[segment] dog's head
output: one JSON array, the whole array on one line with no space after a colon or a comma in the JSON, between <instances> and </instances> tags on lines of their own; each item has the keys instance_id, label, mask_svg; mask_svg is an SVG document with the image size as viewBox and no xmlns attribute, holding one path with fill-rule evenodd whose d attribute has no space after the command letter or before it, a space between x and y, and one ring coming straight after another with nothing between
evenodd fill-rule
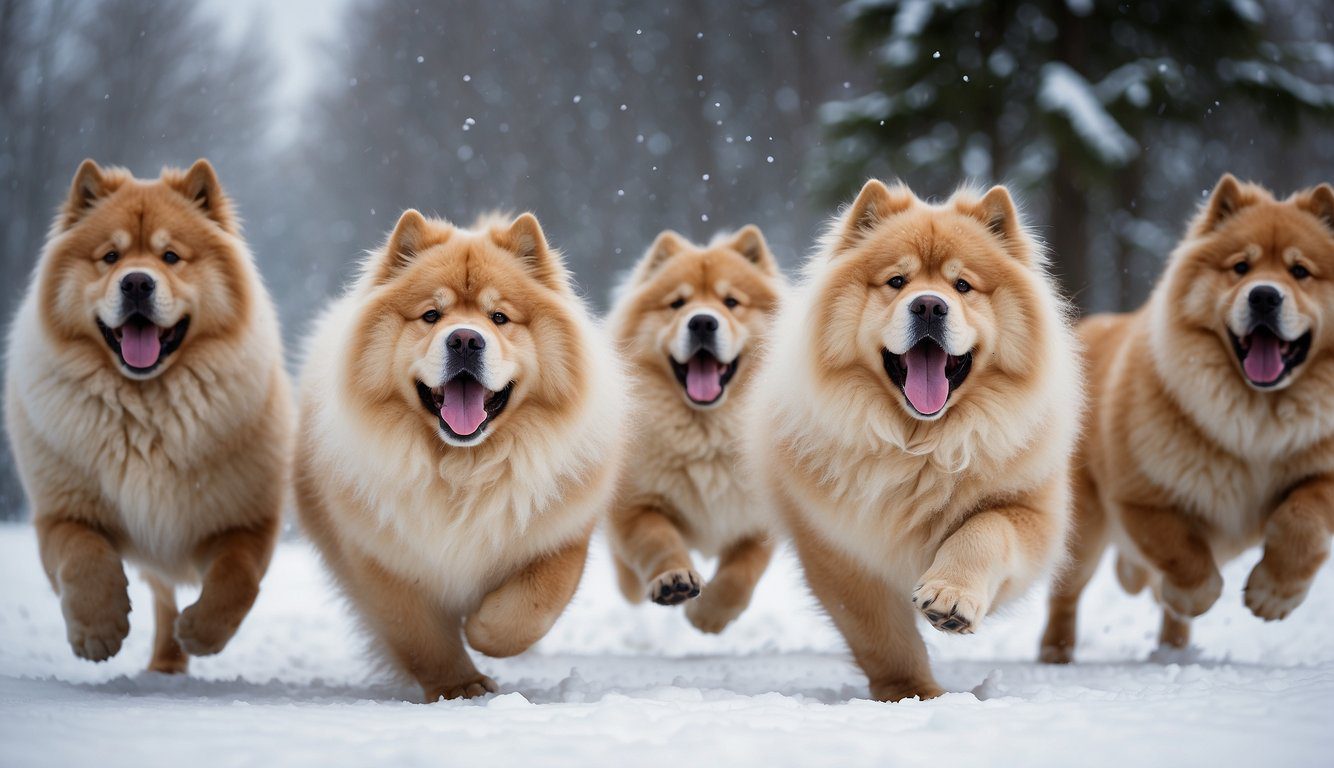
<instances>
[{"instance_id":1,"label":"dog's head","mask_svg":"<svg viewBox=\"0 0 1334 768\"><path fill-rule=\"evenodd\" d=\"M637 265L613 314L617 335L640 370L657 373L676 382L687 405L703 410L721 405L732 388L740 385L749 372L749 354L765 331L776 308L781 288L780 273L759 229L752 224L730 235L718 237L706 247L696 246L675 232L665 231L658 236Z\"/></svg>"},{"instance_id":2,"label":"dog's head","mask_svg":"<svg viewBox=\"0 0 1334 768\"><path fill-rule=\"evenodd\" d=\"M470 230L408 210L402 215L384 247L370 257L362 279L368 293L356 325L348 376L369 402L385 402L416 419L448 446L473 447L510 425L522 432L523 415L555 417L582 393L583 337L570 307L578 305L559 254L549 246L536 217L526 213L512 220L487 217Z\"/></svg>"},{"instance_id":3,"label":"dog's head","mask_svg":"<svg viewBox=\"0 0 1334 768\"><path fill-rule=\"evenodd\" d=\"M69 196L56 219L39 274L41 318L58 338L95 345L124 376L141 381L159 376L193 344L237 334L245 325L252 298L253 265L239 238L239 224L210 164L201 158L187 171L165 169L158 180L137 180L121 168L104 169L86 159L76 173Z\"/></svg>"},{"instance_id":4,"label":"dog's head","mask_svg":"<svg viewBox=\"0 0 1334 768\"><path fill-rule=\"evenodd\" d=\"M1174 254L1159 306L1170 315L1167 325L1184 336L1162 340L1169 346L1192 345L1166 355L1188 370L1201 353L1215 360L1225 355L1246 385L1257 391L1281 390L1294 384L1317 356L1334 344L1328 325L1334 312L1334 189L1327 183L1278 201L1264 188L1224 175L1192 223L1187 237Z\"/></svg>"},{"instance_id":5,"label":"dog's head","mask_svg":"<svg viewBox=\"0 0 1334 768\"><path fill-rule=\"evenodd\" d=\"M866 184L852 206L835 222L826 239L827 271L816 297L813 334L819 371L827 378L874 379L912 420L939 420L980 381L995 377L1012 382L1031 376L1048 344L1044 318L1049 316L1038 248L1022 225L1008 190L998 185L981 196L963 190L938 206L922 202L905 186L888 187L875 179Z\"/></svg>"}]
</instances>

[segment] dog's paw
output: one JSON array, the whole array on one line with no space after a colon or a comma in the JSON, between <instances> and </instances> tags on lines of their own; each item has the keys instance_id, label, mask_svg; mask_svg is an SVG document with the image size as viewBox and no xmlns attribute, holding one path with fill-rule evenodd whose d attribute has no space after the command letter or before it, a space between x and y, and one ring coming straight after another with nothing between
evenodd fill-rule
<instances>
[{"instance_id":1,"label":"dog's paw","mask_svg":"<svg viewBox=\"0 0 1334 768\"><path fill-rule=\"evenodd\" d=\"M105 661L118 653L130 629L129 618L130 604L127 592L123 589L118 593L113 590L111 596L96 600L92 596L68 593L62 597L62 609L66 622L67 638L76 656L95 662Z\"/></svg>"},{"instance_id":2,"label":"dog's paw","mask_svg":"<svg viewBox=\"0 0 1334 768\"><path fill-rule=\"evenodd\" d=\"M1057 664L1061 665L1073 663L1074 658L1074 648L1072 645L1054 644L1043 644L1040 649L1039 658L1039 662L1045 664Z\"/></svg>"},{"instance_id":3,"label":"dog's paw","mask_svg":"<svg viewBox=\"0 0 1334 768\"><path fill-rule=\"evenodd\" d=\"M473 675L462 680L428 688L424 690L426 703L432 703L443 699L447 700L465 698L474 698L498 691L498 685L490 677L475 672Z\"/></svg>"},{"instance_id":4,"label":"dog's paw","mask_svg":"<svg viewBox=\"0 0 1334 768\"><path fill-rule=\"evenodd\" d=\"M675 569L663 573L652 579L648 587L648 596L652 601L661 605L676 605L700 595L702 579L693 569Z\"/></svg>"},{"instance_id":5,"label":"dog's paw","mask_svg":"<svg viewBox=\"0 0 1334 768\"><path fill-rule=\"evenodd\" d=\"M1310 579L1279 579L1262 559L1252 570L1243 591L1245 605L1256 616L1266 621L1284 620L1292 611L1304 601L1312 582Z\"/></svg>"},{"instance_id":6,"label":"dog's paw","mask_svg":"<svg viewBox=\"0 0 1334 768\"><path fill-rule=\"evenodd\" d=\"M979 591L961 587L943 579L928 578L916 587L912 595L913 603L937 630L962 634L971 634L977 629L989 606L987 599Z\"/></svg>"},{"instance_id":7,"label":"dog's paw","mask_svg":"<svg viewBox=\"0 0 1334 768\"><path fill-rule=\"evenodd\" d=\"M188 654L194 656L204 656L216 654L223 649L239 627L239 622L208 612L197 603L183 610L175 622L175 636L182 649Z\"/></svg>"},{"instance_id":8,"label":"dog's paw","mask_svg":"<svg viewBox=\"0 0 1334 768\"><path fill-rule=\"evenodd\" d=\"M720 633L746 609L746 603L728 599L719 591L713 591L706 585L698 599L691 601L685 608L686 617L695 628L704 633L713 634Z\"/></svg>"},{"instance_id":9,"label":"dog's paw","mask_svg":"<svg viewBox=\"0 0 1334 768\"><path fill-rule=\"evenodd\" d=\"M1166 577L1162 582L1161 597L1165 609L1179 618L1188 619L1202 615L1216 602L1222 591L1223 579L1217 569L1212 569L1209 576L1202 583L1189 587L1182 587Z\"/></svg>"},{"instance_id":10,"label":"dog's paw","mask_svg":"<svg viewBox=\"0 0 1334 768\"><path fill-rule=\"evenodd\" d=\"M871 698L877 701L888 702L896 702L915 698L923 701L941 696L946 692L932 680L928 679L920 681L909 681L899 680L876 682L870 682L870 690Z\"/></svg>"}]
</instances>

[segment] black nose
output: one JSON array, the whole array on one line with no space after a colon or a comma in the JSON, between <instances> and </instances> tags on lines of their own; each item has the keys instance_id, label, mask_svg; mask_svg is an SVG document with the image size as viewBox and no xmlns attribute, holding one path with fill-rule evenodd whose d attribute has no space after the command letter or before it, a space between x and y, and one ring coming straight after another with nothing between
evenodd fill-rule
<instances>
[{"instance_id":1,"label":"black nose","mask_svg":"<svg viewBox=\"0 0 1334 768\"><path fill-rule=\"evenodd\" d=\"M717 317L707 314L697 314L688 320L688 329L692 334L697 335L710 334L717 331L719 326Z\"/></svg>"},{"instance_id":2,"label":"black nose","mask_svg":"<svg viewBox=\"0 0 1334 768\"><path fill-rule=\"evenodd\" d=\"M1252 289L1248 296L1249 306L1257 313L1261 315L1271 314L1281 306L1284 297L1281 292L1273 286L1261 285Z\"/></svg>"},{"instance_id":3,"label":"black nose","mask_svg":"<svg viewBox=\"0 0 1334 768\"><path fill-rule=\"evenodd\" d=\"M155 288L155 282L151 276L142 272L132 272L123 277L120 284L120 290L124 297L133 302L141 302L151 297Z\"/></svg>"},{"instance_id":4,"label":"black nose","mask_svg":"<svg viewBox=\"0 0 1334 768\"><path fill-rule=\"evenodd\" d=\"M927 316L942 317L948 314L948 306L944 300L936 296L930 295L922 295L914 299L910 305L910 310L913 314L921 316Z\"/></svg>"},{"instance_id":5,"label":"black nose","mask_svg":"<svg viewBox=\"0 0 1334 768\"><path fill-rule=\"evenodd\" d=\"M450 332L446 343L448 348L453 351L467 353L477 353L486 347L485 338L477 331L466 328L460 328Z\"/></svg>"}]
</instances>

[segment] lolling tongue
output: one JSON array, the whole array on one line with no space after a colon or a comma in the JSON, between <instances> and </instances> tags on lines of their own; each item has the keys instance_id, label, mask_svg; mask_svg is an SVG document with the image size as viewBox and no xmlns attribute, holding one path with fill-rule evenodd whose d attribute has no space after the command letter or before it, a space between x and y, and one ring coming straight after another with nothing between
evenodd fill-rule
<instances>
[{"instance_id":1,"label":"lolling tongue","mask_svg":"<svg viewBox=\"0 0 1334 768\"><path fill-rule=\"evenodd\" d=\"M1243 367L1246 374L1253 382L1260 384L1274 383L1282 374L1284 368L1281 351L1281 342L1277 336L1265 328L1258 328L1250 335L1250 345L1243 362Z\"/></svg>"},{"instance_id":2,"label":"lolling tongue","mask_svg":"<svg viewBox=\"0 0 1334 768\"><path fill-rule=\"evenodd\" d=\"M930 341L922 341L912 348L903 357L906 373L904 391L909 401L918 412L924 415L931 415L937 412L944 406L949 394L949 385L945 372L947 355L941 347Z\"/></svg>"},{"instance_id":3,"label":"lolling tongue","mask_svg":"<svg viewBox=\"0 0 1334 768\"><path fill-rule=\"evenodd\" d=\"M161 350L158 326L150 323L137 324L132 322L124 325L121 330L120 346L122 357L127 364L135 368L149 368L158 361Z\"/></svg>"},{"instance_id":4,"label":"lolling tongue","mask_svg":"<svg viewBox=\"0 0 1334 768\"><path fill-rule=\"evenodd\" d=\"M686 389L688 396L694 401L700 403L710 403L717 399L722 393L722 386L721 382L722 368L717 359L708 354L700 353L691 358L687 364Z\"/></svg>"},{"instance_id":5,"label":"lolling tongue","mask_svg":"<svg viewBox=\"0 0 1334 768\"><path fill-rule=\"evenodd\" d=\"M459 436L469 436L476 432L487 416L485 409L485 389L478 381L468 376L459 376L445 384L440 415L452 431Z\"/></svg>"}]
</instances>

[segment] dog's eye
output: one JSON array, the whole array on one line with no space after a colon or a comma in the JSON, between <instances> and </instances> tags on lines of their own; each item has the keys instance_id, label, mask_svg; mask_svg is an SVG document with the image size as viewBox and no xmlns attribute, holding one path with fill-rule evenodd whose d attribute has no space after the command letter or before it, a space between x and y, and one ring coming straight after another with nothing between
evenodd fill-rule
<instances>
[{"instance_id":1,"label":"dog's eye","mask_svg":"<svg viewBox=\"0 0 1334 768\"><path fill-rule=\"evenodd\" d=\"M682 308L685 304L685 298L678 298L672 302L669 306L673 309L678 309Z\"/></svg>"},{"instance_id":2,"label":"dog's eye","mask_svg":"<svg viewBox=\"0 0 1334 768\"><path fill-rule=\"evenodd\" d=\"M169 265L173 265L180 261L179 255L172 251L167 251L163 254L162 258L165 263Z\"/></svg>"},{"instance_id":3,"label":"dog's eye","mask_svg":"<svg viewBox=\"0 0 1334 768\"><path fill-rule=\"evenodd\" d=\"M889 287L896 289L901 289L906 283L906 278L901 275L897 275L890 278L887 283Z\"/></svg>"},{"instance_id":4,"label":"dog's eye","mask_svg":"<svg viewBox=\"0 0 1334 768\"><path fill-rule=\"evenodd\" d=\"M1238 275L1246 275L1249 271L1249 262L1243 261L1235 264L1232 269Z\"/></svg>"},{"instance_id":5,"label":"dog's eye","mask_svg":"<svg viewBox=\"0 0 1334 768\"><path fill-rule=\"evenodd\" d=\"M502 312L494 312L491 316L491 320L496 325L502 325L509 322L509 317Z\"/></svg>"},{"instance_id":6,"label":"dog's eye","mask_svg":"<svg viewBox=\"0 0 1334 768\"><path fill-rule=\"evenodd\" d=\"M973 288L965 279L958 279L955 284L956 291L960 293L967 293Z\"/></svg>"},{"instance_id":7,"label":"dog's eye","mask_svg":"<svg viewBox=\"0 0 1334 768\"><path fill-rule=\"evenodd\" d=\"M433 309L427 311L421 316L421 320L429 324L434 324L438 322L441 316L437 310Z\"/></svg>"},{"instance_id":8,"label":"dog's eye","mask_svg":"<svg viewBox=\"0 0 1334 768\"><path fill-rule=\"evenodd\" d=\"M117 262L120 256L118 252L113 250L103 254L102 261L107 264L113 264Z\"/></svg>"},{"instance_id":9,"label":"dog's eye","mask_svg":"<svg viewBox=\"0 0 1334 768\"><path fill-rule=\"evenodd\" d=\"M1310 273L1308 269L1302 265L1296 264L1291 267L1290 272L1293 277L1300 280L1310 277Z\"/></svg>"},{"instance_id":10,"label":"dog's eye","mask_svg":"<svg viewBox=\"0 0 1334 768\"><path fill-rule=\"evenodd\" d=\"M730 309L738 306L740 302L736 299L732 297L726 297L723 302L726 307Z\"/></svg>"}]
</instances>

